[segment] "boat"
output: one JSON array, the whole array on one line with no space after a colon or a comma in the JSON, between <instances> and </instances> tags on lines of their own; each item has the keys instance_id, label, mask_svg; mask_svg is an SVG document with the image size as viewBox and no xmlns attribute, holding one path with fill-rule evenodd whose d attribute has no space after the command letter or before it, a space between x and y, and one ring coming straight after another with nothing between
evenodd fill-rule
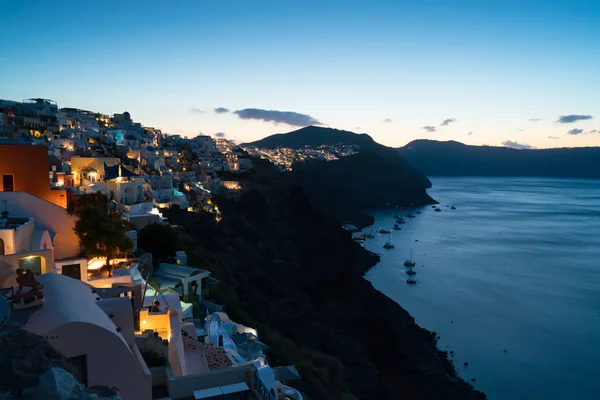
<instances>
[{"instance_id":1,"label":"boat","mask_svg":"<svg viewBox=\"0 0 600 400\"><path fill-rule=\"evenodd\" d=\"M394 224L394 225L393 229L396 230L400 230L402 229L398 224Z\"/></svg>"},{"instance_id":2,"label":"boat","mask_svg":"<svg viewBox=\"0 0 600 400\"><path fill-rule=\"evenodd\" d=\"M415 273L417 272L412 269L408 269L407 271L406 269L406 274L411 275L411 276L417 274Z\"/></svg>"},{"instance_id":3,"label":"boat","mask_svg":"<svg viewBox=\"0 0 600 400\"><path fill-rule=\"evenodd\" d=\"M365 238L370 239L374 238L375 236L372 232L372 231L370 232L366 234L365 233Z\"/></svg>"},{"instance_id":4,"label":"boat","mask_svg":"<svg viewBox=\"0 0 600 400\"><path fill-rule=\"evenodd\" d=\"M411 249L410 258L405 260L404 265L404 266L409 267L413 267L417 264L412 260L412 247Z\"/></svg>"},{"instance_id":5,"label":"boat","mask_svg":"<svg viewBox=\"0 0 600 400\"><path fill-rule=\"evenodd\" d=\"M386 229L381 228L377 231L381 234L390 234L391 232L390 230L386 230Z\"/></svg>"},{"instance_id":6,"label":"boat","mask_svg":"<svg viewBox=\"0 0 600 400\"><path fill-rule=\"evenodd\" d=\"M409 284L415 284L418 282L415 279L411 278L410 278L406 280L406 283Z\"/></svg>"},{"instance_id":7,"label":"boat","mask_svg":"<svg viewBox=\"0 0 600 400\"><path fill-rule=\"evenodd\" d=\"M352 239L357 242L364 242L366 238L365 235L359 235L357 236L353 236Z\"/></svg>"},{"instance_id":8,"label":"boat","mask_svg":"<svg viewBox=\"0 0 600 400\"><path fill-rule=\"evenodd\" d=\"M436 210L434 211L438 212L441 212L442 210L438 207L434 209Z\"/></svg>"},{"instance_id":9,"label":"boat","mask_svg":"<svg viewBox=\"0 0 600 400\"><path fill-rule=\"evenodd\" d=\"M415 218L415 216L411 213L410 213L406 215L406 217L411 218Z\"/></svg>"},{"instance_id":10,"label":"boat","mask_svg":"<svg viewBox=\"0 0 600 400\"><path fill-rule=\"evenodd\" d=\"M434 209L436 208L436 205L434 205L430 206Z\"/></svg>"},{"instance_id":11,"label":"boat","mask_svg":"<svg viewBox=\"0 0 600 400\"><path fill-rule=\"evenodd\" d=\"M421 214L421 211L418 211L415 213L420 214Z\"/></svg>"},{"instance_id":12,"label":"boat","mask_svg":"<svg viewBox=\"0 0 600 400\"><path fill-rule=\"evenodd\" d=\"M399 218L396 223L399 224L405 224L406 222L403 218Z\"/></svg>"},{"instance_id":13,"label":"boat","mask_svg":"<svg viewBox=\"0 0 600 400\"><path fill-rule=\"evenodd\" d=\"M386 249L392 249L396 247L391 243L391 234L389 234L389 236L388 240L384 245L383 247Z\"/></svg>"},{"instance_id":14,"label":"boat","mask_svg":"<svg viewBox=\"0 0 600 400\"><path fill-rule=\"evenodd\" d=\"M361 230L354 225L350 224L344 224L346 225L342 225L342 227L352 233L355 233L360 231Z\"/></svg>"},{"instance_id":15,"label":"boat","mask_svg":"<svg viewBox=\"0 0 600 400\"><path fill-rule=\"evenodd\" d=\"M457 209L456 208L454 204L454 202L450 208L453 210Z\"/></svg>"}]
</instances>

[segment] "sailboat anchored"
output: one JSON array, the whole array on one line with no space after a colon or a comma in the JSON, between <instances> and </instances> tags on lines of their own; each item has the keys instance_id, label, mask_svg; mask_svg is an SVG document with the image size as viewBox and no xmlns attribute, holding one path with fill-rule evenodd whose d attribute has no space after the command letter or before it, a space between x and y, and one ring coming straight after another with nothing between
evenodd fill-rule
<instances>
[{"instance_id":1,"label":"sailboat anchored","mask_svg":"<svg viewBox=\"0 0 600 400\"><path fill-rule=\"evenodd\" d=\"M412 249L411 247L410 254L410 258L405 260L404 265L404 266L409 267L414 267L416 265L414 261L412 259Z\"/></svg>"},{"instance_id":2,"label":"sailboat anchored","mask_svg":"<svg viewBox=\"0 0 600 400\"><path fill-rule=\"evenodd\" d=\"M389 236L388 240L384 245L383 247L386 249L392 249L396 247L391 243L391 234L389 234Z\"/></svg>"}]
</instances>

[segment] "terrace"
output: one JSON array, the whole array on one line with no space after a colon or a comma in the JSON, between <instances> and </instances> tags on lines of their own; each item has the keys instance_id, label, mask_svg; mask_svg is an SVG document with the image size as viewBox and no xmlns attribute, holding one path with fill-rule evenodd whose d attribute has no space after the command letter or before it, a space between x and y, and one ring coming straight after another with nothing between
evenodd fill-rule
<instances>
[{"instance_id":1,"label":"terrace","mask_svg":"<svg viewBox=\"0 0 600 400\"><path fill-rule=\"evenodd\" d=\"M1 218L0 216L0 229L10 229L15 230L26 224L32 220L30 218L26 218L6 217L2 216Z\"/></svg>"}]
</instances>

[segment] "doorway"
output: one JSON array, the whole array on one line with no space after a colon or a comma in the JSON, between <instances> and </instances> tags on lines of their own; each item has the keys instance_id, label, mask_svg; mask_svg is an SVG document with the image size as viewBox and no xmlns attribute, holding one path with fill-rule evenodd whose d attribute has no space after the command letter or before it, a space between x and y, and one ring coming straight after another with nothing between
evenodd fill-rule
<instances>
[{"instance_id":1,"label":"doorway","mask_svg":"<svg viewBox=\"0 0 600 400\"><path fill-rule=\"evenodd\" d=\"M11 192L14 191L14 175L12 174L4 174L2 177L3 191L7 192Z\"/></svg>"}]
</instances>

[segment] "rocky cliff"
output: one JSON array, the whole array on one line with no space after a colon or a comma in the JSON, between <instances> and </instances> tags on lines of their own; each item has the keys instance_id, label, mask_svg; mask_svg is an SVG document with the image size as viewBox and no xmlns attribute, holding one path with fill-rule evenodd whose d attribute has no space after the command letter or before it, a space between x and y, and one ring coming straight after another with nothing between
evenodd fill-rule
<instances>
[{"instance_id":1,"label":"rocky cliff","mask_svg":"<svg viewBox=\"0 0 600 400\"><path fill-rule=\"evenodd\" d=\"M322 146L351 145L358 147L358 153L335 161L311 161L294 163L288 178L302 187L312 204L332 218L344 223L352 223L358 226L364 226L372 223L372 219L366 218L364 213L371 208L375 208L432 204L436 202L425 192L431 186L431 182L408 162L394 149L382 145L374 141L369 135L328 128L311 126L288 133L273 135L246 145L261 148L283 147L297 149Z\"/></svg>"},{"instance_id":2,"label":"rocky cliff","mask_svg":"<svg viewBox=\"0 0 600 400\"><path fill-rule=\"evenodd\" d=\"M67 359L51 347L49 343L41 337L22 330L18 330L0 336L0 400L69 400L73 399L90 400L120 400L121 398L117 390L113 388L99 387L85 388L74 376L81 376L82 371L77 370Z\"/></svg>"},{"instance_id":3,"label":"rocky cliff","mask_svg":"<svg viewBox=\"0 0 600 400\"><path fill-rule=\"evenodd\" d=\"M237 204L216 198L224 219L218 224L209 214L170 210L168 216L170 222L181 226L180 238L189 255L190 265L209 269L223 283L211 288L213 300L224 303L234 319L258 327L261 339L271 346L269 355L272 363L295 363L303 377L301 389L312 399L401 399L483 399L484 395L456 376L453 366L444 353L436 348L435 334L419 327L404 309L376 290L361 275L378 261L378 257L368 252L352 241L349 233L341 229L338 222L315 209L301 187L265 163L259 164L249 183L250 189Z\"/></svg>"}]
</instances>

